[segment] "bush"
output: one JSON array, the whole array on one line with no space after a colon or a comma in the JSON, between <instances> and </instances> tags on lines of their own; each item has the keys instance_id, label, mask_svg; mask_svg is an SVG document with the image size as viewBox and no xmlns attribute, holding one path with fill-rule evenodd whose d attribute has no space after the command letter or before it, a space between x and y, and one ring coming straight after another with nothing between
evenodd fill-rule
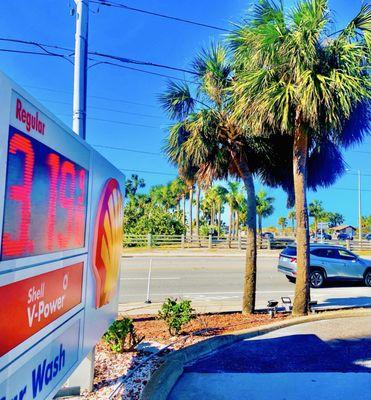
<instances>
[{"instance_id":1,"label":"bush","mask_svg":"<svg viewBox=\"0 0 371 400\"><path fill-rule=\"evenodd\" d=\"M179 300L171 298L168 298L163 304L158 314L158 319L164 320L168 326L169 333L173 336L179 334L183 326L188 323L195 318L194 310L191 306L191 300Z\"/></svg>"},{"instance_id":2,"label":"bush","mask_svg":"<svg viewBox=\"0 0 371 400\"><path fill-rule=\"evenodd\" d=\"M134 325L132 319L126 317L122 319L114 321L107 331L103 337L108 344L110 348L113 352L121 353L125 351L133 351L136 345L140 343L144 338L144 336L140 338L137 336Z\"/></svg>"}]
</instances>

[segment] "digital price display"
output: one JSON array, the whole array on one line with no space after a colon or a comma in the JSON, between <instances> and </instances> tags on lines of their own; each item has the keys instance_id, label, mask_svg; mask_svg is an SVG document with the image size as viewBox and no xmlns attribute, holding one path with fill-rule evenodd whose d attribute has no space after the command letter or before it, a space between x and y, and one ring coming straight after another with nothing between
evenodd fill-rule
<instances>
[{"instance_id":1,"label":"digital price display","mask_svg":"<svg viewBox=\"0 0 371 400\"><path fill-rule=\"evenodd\" d=\"M9 137L3 230L1 244L1 260L5 260L80 248L84 246L87 204L88 182L88 171L69 159L33 138L10 126Z\"/></svg>"}]
</instances>

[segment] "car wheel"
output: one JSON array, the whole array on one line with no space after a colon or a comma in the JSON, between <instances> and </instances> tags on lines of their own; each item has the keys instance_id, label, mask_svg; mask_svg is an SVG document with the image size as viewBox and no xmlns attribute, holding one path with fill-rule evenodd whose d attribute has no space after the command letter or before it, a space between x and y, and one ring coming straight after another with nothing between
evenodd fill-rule
<instances>
[{"instance_id":1,"label":"car wheel","mask_svg":"<svg viewBox=\"0 0 371 400\"><path fill-rule=\"evenodd\" d=\"M371 271L367 271L365 275L364 280L366 286L371 287Z\"/></svg>"},{"instance_id":2,"label":"car wheel","mask_svg":"<svg viewBox=\"0 0 371 400\"><path fill-rule=\"evenodd\" d=\"M319 270L315 270L310 273L310 284L312 288L319 288L323 286L325 279L323 272Z\"/></svg>"},{"instance_id":3,"label":"car wheel","mask_svg":"<svg viewBox=\"0 0 371 400\"><path fill-rule=\"evenodd\" d=\"M296 278L292 277L293 276L286 275L287 278L289 282L294 283L296 282Z\"/></svg>"}]
</instances>

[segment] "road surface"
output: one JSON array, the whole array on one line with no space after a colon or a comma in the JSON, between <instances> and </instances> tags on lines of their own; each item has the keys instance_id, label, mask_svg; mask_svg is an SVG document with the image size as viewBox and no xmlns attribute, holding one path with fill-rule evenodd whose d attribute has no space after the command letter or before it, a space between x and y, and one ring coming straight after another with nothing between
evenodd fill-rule
<instances>
[{"instance_id":1,"label":"road surface","mask_svg":"<svg viewBox=\"0 0 371 400\"><path fill-rule=\"evenodd\" d=\"M120 310L131 313L142 312L156 312L160 303L169 296L188 298L192 300L193 304L199 312L214 311L239 310L241 306L244 265L244 256L223 256L165 257L157 256L152 258L152 269L150 291L150 299L153 303L142 310L146 297L150 257L134 256L122 257L120 297L119 296ZM294 289L294 284L290 283L284 275L276 271L277 256L259 256L258 260L257 287L257 308L265 308L268 300L273 299L279 300L285 296L289 296L293 301ZM321 289L312 289L312 299L329 306L371 305L371 289L360 285L347 285L326 287Z\"/></svg>"}]
</instances>

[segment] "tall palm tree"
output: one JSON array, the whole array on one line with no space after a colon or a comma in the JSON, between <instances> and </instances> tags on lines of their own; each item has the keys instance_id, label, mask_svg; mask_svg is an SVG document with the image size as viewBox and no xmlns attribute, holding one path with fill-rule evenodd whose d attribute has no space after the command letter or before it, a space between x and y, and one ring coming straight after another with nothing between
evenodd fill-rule
<instances>
[{"instance_id":1,"label":"tall palm tree","mask_svg":"<svg viewBox=\"0 0 371 400\"><path fill-rule=\"evenodd\" d=\"M214 179L226 178L230 175L237 177L243 181L247 195L247 242L243 305L243 313L252 313L255 305L256 267L256 208L253 175L257 170L261 157L257 152L263 150L262 146L257 146L255 139L248 138L242 128L231 120L230 89L232 81L232 71L227 58L226 51L220 45L216 45L204 51L194 60L193 67L197 80L197 91L193 97L190 87L185 83L170 83L166 92L160 98L163 107L171 117L179 121L170 128L168 142L165 149L171 161L181 168L188 164L198 166L198 178L211 183Z\"/></svg>"},{"instance_id":2,"label":"tall palm tree","mask_svg":"<svg viewBox=\"0 0 371 400\"><path fill-rule=\"evenodd\" d=\"M290 210L288 214L288 218L291 222L292 232L293 235L295 235L295 226L296 214L295 210Z\"/></svg>"},{"instance_id":3,"label":"tall palm tree","mask_svg":"<svg viewBox=\"0 0 371 400\"><path fill-rule=\"evenodd\" d=\"M226 201L226 198L228 191L225 187L219 185L211 187L215 190L216 195L215 200L216 200L217 218L217 227L218 237L220 237L221 233L221 221L223 209L223 207Z\"/></svg>"},{"instance_id":4,"label":"tall palm tree","mask_svg":"<svg viewBox=\"0 0 371 400\"><path fill-rule=\"evenodd\" d=\"M310 203L308 208L309 210L309 216L313 218L314 218L314 230L315 234L317 233L319 220L324 216L325 212L325 211L322 205L322 202L318 200L314 200L314 201Z\"/></svg>"},{"instance_id":5,"label":"tall palm tree","mask_svg":"<svg viewBox=\"0 0 371 400\"><path fill-rule=\"evenodd\" d=\"M266 192L262 190L257 193L256 198L257 207L258 223L258 228L260 236L262 236L262 219L267 217L273 214L274 210L273 204L274 200L274 197L269 196L268 197Z\"/></svg>"},{"instance_id":6,"label":"tall palm tree","mask_svg":"<svg viewBox=\"0 0 371 400\"><path fill-rule=\"evenodd\" d=\"M293 158L292 162L295 198L298 249L297 260L298 266L293 314L302 315L308 313L309 301L309 233L307 204L308 154L315 144L322 141L326 143L333 142L345 146L360 141L366 132L370 120L368 106L370 98L370 82L367 70L370 44L371 6L363 5L360 12L343 30L326 37L329 27L329 12L327 0L311 0L301 1L287 14L279 1L262 0L256 6L252 17L233 34L232 41L236 63L236 76L234 81L235 117L246 124L254 132L264 135L279 131L293 138Z\"/></svg>"}]
</instances>

